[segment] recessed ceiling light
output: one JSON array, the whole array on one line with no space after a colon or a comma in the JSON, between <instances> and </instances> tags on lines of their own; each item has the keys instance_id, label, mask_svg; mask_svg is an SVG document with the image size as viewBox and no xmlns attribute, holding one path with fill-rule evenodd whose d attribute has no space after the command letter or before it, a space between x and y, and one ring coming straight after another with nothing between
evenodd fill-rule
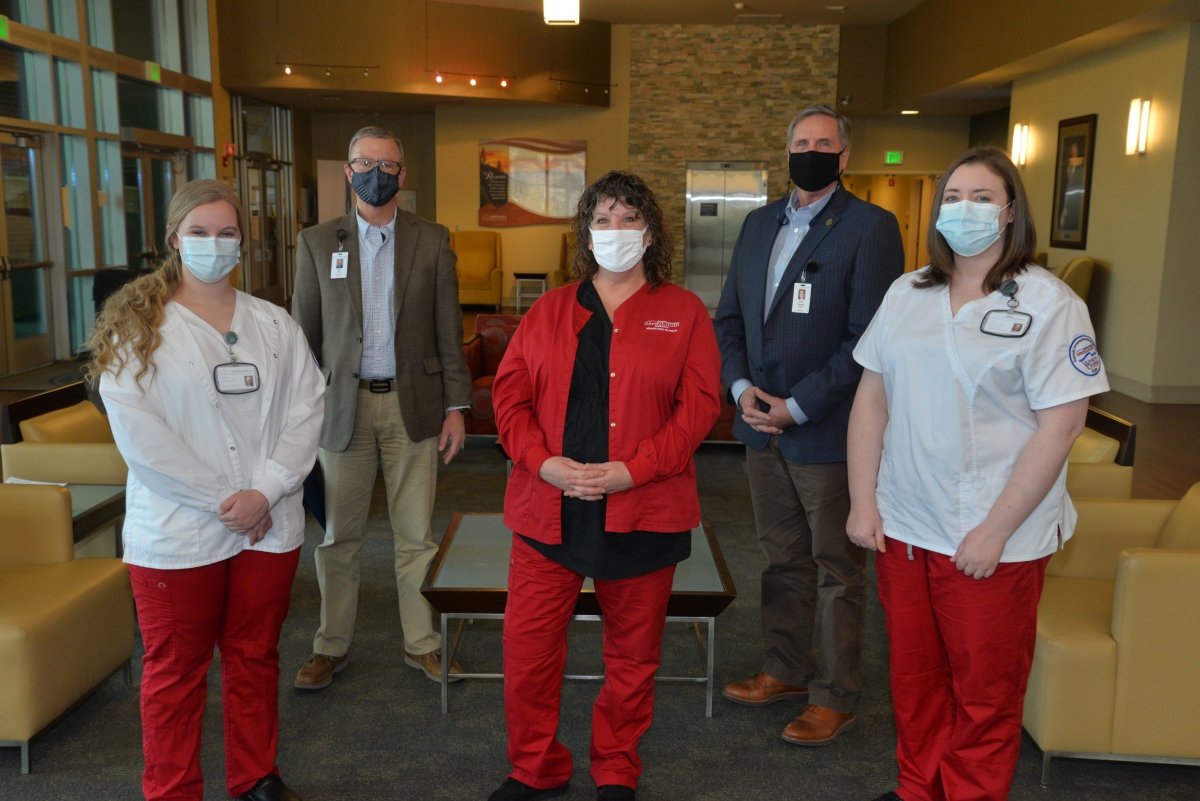
<instances>
[{"instance_id":1,"label":"recessed ceiling light","mask_svg":"<svg viewBox=\"0 0 1200 801\"><path fill-rule=\"evenodd\" d=\"M919 114L919 110L902 110L901 113L903 115L915 115Z\"/></svg>"}]
</instances>

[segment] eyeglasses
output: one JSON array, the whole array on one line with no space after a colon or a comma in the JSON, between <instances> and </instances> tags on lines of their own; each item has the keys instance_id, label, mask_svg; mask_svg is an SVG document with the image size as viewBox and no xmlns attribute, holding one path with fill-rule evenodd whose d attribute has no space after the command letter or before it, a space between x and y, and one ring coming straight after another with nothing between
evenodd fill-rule
<instances>
[{"instance_id":1,"label":"eyeglasses","mask_svg":"<svg viewBox=\"0 0 1200 801\"><path fill-rule=\"evenodd\" d=\"M401 171L402 165L398 162L390 160L379 160L367 158L354 158L348 162L354 172L361 173L365 173L378 166L383 172L395 175Z\"/></svg>"}]
</instances>

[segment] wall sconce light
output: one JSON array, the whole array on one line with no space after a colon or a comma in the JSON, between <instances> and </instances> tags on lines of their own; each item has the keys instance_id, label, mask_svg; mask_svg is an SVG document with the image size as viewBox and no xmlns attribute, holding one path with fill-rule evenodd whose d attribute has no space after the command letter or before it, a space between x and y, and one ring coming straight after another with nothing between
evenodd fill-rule
<instances>
[{"instance_id":1,"label":"wall sconce light","mask_svg":"<svg viewBox=\"0 0 1200 801\"><path fill-rule=\"evenodd\" d=\"M580 0L543 0L544 22L548 25L580 25Z\"/></svg>"},{"instance_id":2,"label":"wall sconce light","mask_svg":"<svg viewBox=\"0 0 1200 801\"><path fill-rule=\"evenodd\" d=\"M1147 150L1148 126L1151 103L1150 99L1137 98L1131 101L1127 132L1126 147L1126 155L1139 154L1145 154Z\"/></svg>"},{"instance_id":3,"label":"wall sconce light","mask_svg":"<svg viewBox=\"0 0 1200 801\"><path fill-rule=\"evenodd\" d=\"M907 116L915 115L919 114L919 110L902 110L900 113Z\"/></svg>"},{"instance_id":4,"label":"wall sconce light","mask_svg":"<svg viewBox=\"0 0 1200 801\"><path fill-rule=\"evenodd\" d=\"M1029 134L1029 125L1019 123L1014 126L1012 147L1011 154L1013 162L1019 166L1025 166L1028 152Z\"/></svg>"}]
</instances>

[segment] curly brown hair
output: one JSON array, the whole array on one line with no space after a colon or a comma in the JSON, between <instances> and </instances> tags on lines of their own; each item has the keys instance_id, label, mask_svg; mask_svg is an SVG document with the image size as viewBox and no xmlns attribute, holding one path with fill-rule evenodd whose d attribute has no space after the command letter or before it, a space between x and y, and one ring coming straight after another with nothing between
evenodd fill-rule
<instances>
[{"instance_id":1,"label":"curly brown hair","mask_svg":"<svg viewBox=\"0 0 1200 801\"><path fill-rule=\"evenodd\" d=\"M183 267L179 252L172 244L173 233L186 216L196 207L219 201L228 202L237 212L240 230L243 211L235 194L229 186L217 180L203 179L187 183L172 197L167 216L166 256L157 268L127 284L108 298L98 316L89 347L92 352L92 359L86 369L86 378L94 385L106 371L117 375L132 362L136 362L138 369L134 379L138 381L154 367L152 356L162 342L160 330L165 314L164 310L179 285Z\"/></svg>"},{"instance_id":2,"label":"curly brown hair","mask_svg":"<svg viewBox=\"0 0 1200 801\"><path fill-rule=\"evenodd\" d=\"M602 200L607 199L620 202L637 210L647 222L651 235L651 242L643 257L644 275L652 288L671 280L674 249L674 237L665 223L662 211L653 193L639 176L623 171L614 170L604 174L586 188L580 198L571 228L576 236L576 243L573 249L570 267L573 277L578 280L592 279L600 269L590 248L590 223L595 210Z\"/></svg>"}]
</instances>

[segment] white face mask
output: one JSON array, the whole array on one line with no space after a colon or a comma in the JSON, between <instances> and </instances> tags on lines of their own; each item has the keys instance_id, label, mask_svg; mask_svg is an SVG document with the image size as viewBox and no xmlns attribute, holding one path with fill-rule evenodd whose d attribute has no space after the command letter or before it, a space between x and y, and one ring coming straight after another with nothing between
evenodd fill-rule
<instances>
[{"instance_id":1,"label":"white face mask","mask_svg":"<svg viewBox=\"0 0 1200 801\"><path fill-rule=\"evenodd\" d=\"M946 240L952 251L961 256L970 257L980 254L998 240L1004 228L1000 224L1000 213L1008 206L1001 207L993 204L971 201L960 201L955 203L948 203L940 205L936 227Z\"/></svg>"},{"instance_id":2,"label":"white face mask","mask_svg":"<svg viewBox=\"0 0 1200 801\"><path fill-rule=\"evenodd\" d=\"M643 244L645 230L622 229L606 230L589 229L594 257L600 266L612 272L624 272L633 268L642 258L647 246Z\"/></svg>"},{"instance_id":3,"label":"white face mask","mask_svg":"<svg viewBox=\"0 0 1200 801\"><path fill-rule=\"evenodd\" d=\"M240 260L240 238L180 236L182 261L187 268L196 278L205 283L216 283L230 274Z\"/></svg>"}]
</instances>

